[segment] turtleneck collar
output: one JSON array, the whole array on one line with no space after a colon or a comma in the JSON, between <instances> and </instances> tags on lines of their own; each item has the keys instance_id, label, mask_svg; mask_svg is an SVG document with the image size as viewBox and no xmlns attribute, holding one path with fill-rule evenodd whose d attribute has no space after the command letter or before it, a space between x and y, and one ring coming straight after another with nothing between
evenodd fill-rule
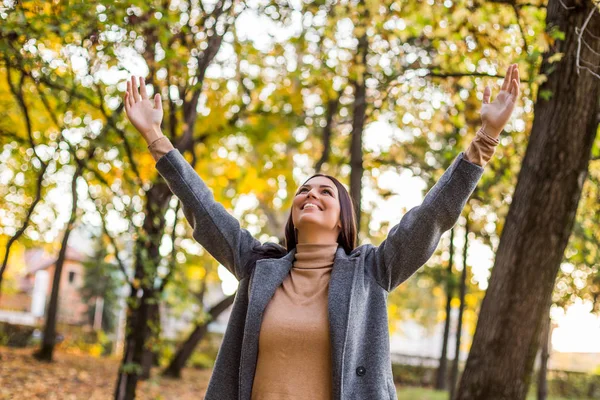
<instances>
[{"instance_id":1,"label":"turtleneck collar","mask_svg":"<svg viewBox=\"0 0 600 400\"><path fill-rule=\"evenodd\" d=\"M319 268L332 267L337 249L339 245L338 243L327 244L317 243L298 243L296 246L295 260L293 266L295 268Z\"/></svg>"}]
</instances>

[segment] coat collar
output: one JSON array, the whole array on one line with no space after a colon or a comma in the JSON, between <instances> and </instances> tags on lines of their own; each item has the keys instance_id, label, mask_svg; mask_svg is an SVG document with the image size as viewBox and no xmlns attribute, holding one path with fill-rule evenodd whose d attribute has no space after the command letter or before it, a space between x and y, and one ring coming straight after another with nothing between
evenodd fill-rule
<instances>
[{"instance_id":1,"label":"coat collar","mask_svg":"<svg viewBox=\"0 0 600 400\"><path fill-rule=\"evenodd\" d=\"M295 258L296 249L294 248L283 257L278 259L266 259L258 261L250 278L248 308L246 317L240 364L239 378L240 400L250 400L258 352L258 340L263 313L268 303L278 288L290 272ZM330 278L328 296L329 327L332 350L332 363L334 399L341 399L342 385L343 357L352 295L360 252L360 250L355 250L348 256L342 246L338 246L335 257Z\"/></svg>"},{"instance_id":2,"label":"coat collar","mask_svg":"<svg viewBox=\"0 0 600 400\"><path fill-rule=\"evenodd\" d=\"M361 250L355 249L349 254L347 254L342 246L338 244L337 250L336 251L335 260L346 260L357 257L361 254ZM297 250L295 247L286 254L286 255L278 259L262 260L260 261L285 261L290 264L289 266L288 273L291 268L295 259L295 255Z\"/></svg>"}]
</instances>

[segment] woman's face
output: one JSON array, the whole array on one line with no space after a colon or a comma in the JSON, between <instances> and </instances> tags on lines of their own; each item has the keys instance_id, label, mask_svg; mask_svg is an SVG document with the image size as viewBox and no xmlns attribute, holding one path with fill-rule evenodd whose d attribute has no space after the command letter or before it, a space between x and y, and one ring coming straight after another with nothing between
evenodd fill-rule
<instances>
[{"instance_id":1,"label":"woman's face","mask_svg":"<svg viewBox=\"0 0 600 400\"><path fill-rule=\"evenodd\" d=\"M296 193L293 203L292 210L292 218L295 228L300 231L309 230L316 230L337 232L334 237L337 237L337 233L341 230L341 223L340 219L341 211L338 191L336 186L329 178L321 176L317 176L312 178L299 188ZM310 203L315 206L306 206Z\"/></svg>"}]
</instances>

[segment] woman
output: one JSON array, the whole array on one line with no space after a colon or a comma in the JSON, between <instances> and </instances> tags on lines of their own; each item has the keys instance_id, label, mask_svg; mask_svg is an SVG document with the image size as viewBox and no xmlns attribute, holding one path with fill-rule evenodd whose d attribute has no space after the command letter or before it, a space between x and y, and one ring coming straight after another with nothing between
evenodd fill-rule
<instances>
[{"instance_id":1,"label":"woman","mask_svg":"<svg viewBox=\"0 0 600 400\"><path fill-rule=\"evenodd\" d=\"M128 118L145 139L156 161L156 168L182 203L185 216L193 228L193 237L239 280L239 286L225 333L205 396L207 400L354 399L397 399L391 368L386 300L389 293L408 278L428 260L436 248L443 233L453 227L482 175L485 165L493 154L500 134L511 114L519 94L519 76L517 65L513 63L509 68L499 95L490 103L491 89L485 87L481 112L482 125L466 152L461 152L425 197L422 204L408 211L379 246L367 244L356 247L356 228L351 199L343 185L334 177L318 174L308 179L296 192L285 232L287 249L273 243L260 243L215 201L210 190L180 153L161 132L160 125L163 116L160 95L155 95L153 104L148 98L143 78L139 78L139 88L134 76L128 84L124 102Z\"/></svg>"}]
</instances>

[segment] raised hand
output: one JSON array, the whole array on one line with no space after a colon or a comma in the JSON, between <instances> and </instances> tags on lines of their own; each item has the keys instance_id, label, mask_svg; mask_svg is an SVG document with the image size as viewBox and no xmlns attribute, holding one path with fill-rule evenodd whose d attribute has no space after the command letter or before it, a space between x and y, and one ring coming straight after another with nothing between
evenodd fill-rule
<instances>
[{"instance_id":1,"label":"raised hand","mask_svg":"<svg viewBox=\"0 0 600 400\"><path fill-rule=\"evenodd\" d=\"M508 69L507 73L499 93L494 100L490 104L491 88L487 85L484 90L483 101L481 109L482 129L489 135L497 139L508 121L513 111L519 96L519 87L520 83L518 67L517 64L512 64Z\"/></svg>"},{"instance_id":2,"label":"raised hand","mask_svg":"<svg viewBox=\"0 0 600 400\"><path fill-rule=\"evenodd\" d=\"M162 135L160 126L163 116L163 112L160 94L156 93L153 102L149 100L146 90L144 78L139 77L139 91L135 76L133 76L127 83L127 88L124 99L125 108L127 116L130 121L134 126L143 136L148 143Z\"/></svg>"}]
</instances>

